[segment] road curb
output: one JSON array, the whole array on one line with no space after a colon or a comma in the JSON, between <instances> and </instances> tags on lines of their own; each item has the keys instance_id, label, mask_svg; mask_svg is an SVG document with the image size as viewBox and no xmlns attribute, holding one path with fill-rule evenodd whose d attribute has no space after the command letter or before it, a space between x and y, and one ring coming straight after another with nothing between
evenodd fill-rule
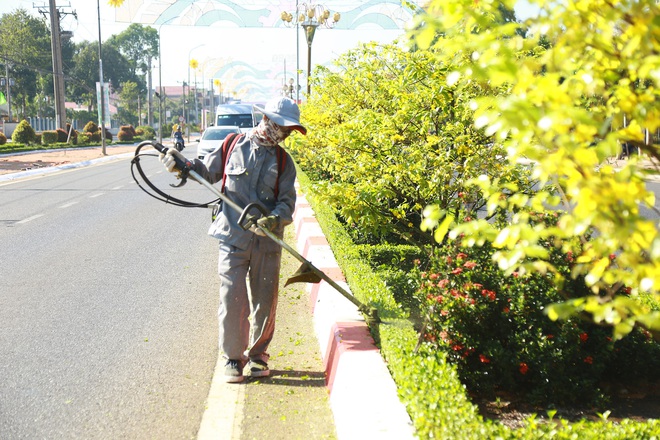
<instances>
[{"instance_id":1,"label":"road curb","mask_svg":"<svg viewBox=\"0 0 660 440\"><path fill-rule=\"evenodd\" d=\"M396 386L362 316L355 305L346 299L324 280L317 284L308 284L307 290L310 300L310 309L325 368L327 386L330 396L330 405L333 412L338 439L414 439L414 432L410 418L398 397ZM296 207L293 218L298 252L348 292L349 288L316 218L313 210L298 187Z\"/></svg>"},{"instance_id":2,"label":"road curb","mask_svg":"<svg viewBox=\"0 0 660 440\"><path fill-rule=\"evenodd\" d=\"M84 167L100 163L114 161L134 156L134 153L123 153L121 154L113 155L91 160L60 165L38 168L1 175L0 176L0 182L18 180L27 177L31 177L58 172L64 170Z\"/></svg>"}]
</instances>

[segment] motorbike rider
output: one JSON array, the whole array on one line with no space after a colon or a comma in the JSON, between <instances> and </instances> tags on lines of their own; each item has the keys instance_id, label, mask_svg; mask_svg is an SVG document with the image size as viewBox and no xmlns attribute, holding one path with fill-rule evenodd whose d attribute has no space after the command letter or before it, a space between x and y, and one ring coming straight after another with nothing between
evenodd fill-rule
<instances>
[{"instance_id":1,"label":"motorbike rider","mask_svg":"<svg viewBox=\"0 0 660 440\"><path fill-rule=\"evenodd\" d=\"M278 297L280 264L282 248L259 229L245 231L238 223L240 213L224 205L207 232L219 240L219 253L218 272L220 277L219 332L219 348L225 360L225 381L230 382L242 382L244 365L248 363L250 377L262 377L270 375L267 349L273 337ZM253 202L259 202L269 210L270 214L261 218L256 222L282 239L284 227L291 223L296 197L294 185L296 174L294 163L288 153L283 153L281 175L278 160L278 144L282 142L295 130L306 135L306 128L301 125L298 105L290 98L278 98L267 102L263 108L255 106L264 116L260 123L238 141L226 160L222 156L222 145L202 160L193 159L192 168L212 184L222 181L225 174L225 195L242 208ZM176 172L173 155L182 156L172 148L160 158L169 172Z\"/></svg>"},{"instance_id":2,"label":"motorbike rider","mask_svg":"<svg viewBox=\"0 0 660 440\"><path fill-rule=\"evenodd\" d=\"M182 131L181 130L181 126L177 124L176 123L173 127L173 133L174 143L177 148L178 151L182 151L185 147L185 145Z\"/></svg>"}]
</instances>

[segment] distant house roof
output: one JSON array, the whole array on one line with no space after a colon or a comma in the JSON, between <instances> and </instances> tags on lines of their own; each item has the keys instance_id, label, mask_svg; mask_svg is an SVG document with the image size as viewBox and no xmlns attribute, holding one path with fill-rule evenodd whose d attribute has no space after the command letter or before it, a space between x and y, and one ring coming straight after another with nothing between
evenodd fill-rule
<instances>
[{"instance_id":1,"label":"distant house roof","mask_svg":"<svg viewBox=\"0 0 660 440\"><path fill-rule=\"evenodd\" d=\"M162 87L165 95L169 98L181 97L183 94L183 86L179 85L181 86L164 86ZM155 86L154 89L157 93L158 92L160 88L157 86Z\"/></svg>"},{"instance_id":2,"label":"distant house roof","mask_svg":"<svg viewBox=\"0 0 660 440\"><path fill-rule=\"evenodd\" d=\"M165 94L168 98L180 98L183 94L183 85L177 85L175 86L164 86L162 87ZM153 88L155 92L159 92L160 88L156 85L154 85ZM198 84L198 91L201 95L202 89ZM204 89L207 94L209 89ZM193 91L195 86L192 86Z\"/></svg>"},{"instance_id":3,"label":"distant house roof","mask_svg":"<svg viewBox=\"0 0 660 440\"><path fill-rule=\"evenodd\" d=\"M77 111L87 111L89 110L88 106L79 104L74 102L65 102L65 108L70 110ZM111 114L116 114L118 110L116 106L115 106L111 104L110 103L109 108Z\"/></svg>"}]
</instances>

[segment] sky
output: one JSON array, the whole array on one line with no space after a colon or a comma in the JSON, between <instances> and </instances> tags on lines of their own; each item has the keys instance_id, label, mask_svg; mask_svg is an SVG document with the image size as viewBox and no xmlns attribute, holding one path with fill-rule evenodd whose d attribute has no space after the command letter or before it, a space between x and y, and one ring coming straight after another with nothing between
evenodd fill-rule
<instances>
[{"instance_id":1,"label":"sky","mask_svg":"<svg viewBox=\"0 0 660 440\"><path fill-rule=\"evenodd\" d=\"M73 32L74 41L99 41L99 9L101 41L126 29L132 21L155 27L160 33L161 53L160 68L157 59L153 65L153 86L182 86L183 81L208 89L215 78L222 83L223 93L247 101L263 101L280 93L284 83L295 77L304 92L308 58L308 48L302 28L297 39L295 27L286 27L280 18L280 11L294 12L296 1L288 0L128 0L119 8L109 6L107 0L57 0L57 5L62 13L61 28ZM321 3L333 12L340 11L342 17L333 29L317 28L312 45L312 68L318 64L328 65L341 54L363 42L374 41L389 43L405 35L405 27L411 18L396 0L329 0ZM0 15L22 8L39 17L39 9L48 10L48 0L0 0ZM520 19L530 14L530 7L522 0L517 12ZM199 69L189 69L189 62L192 58L198 62Z\"/></svg>"}]
</instances>

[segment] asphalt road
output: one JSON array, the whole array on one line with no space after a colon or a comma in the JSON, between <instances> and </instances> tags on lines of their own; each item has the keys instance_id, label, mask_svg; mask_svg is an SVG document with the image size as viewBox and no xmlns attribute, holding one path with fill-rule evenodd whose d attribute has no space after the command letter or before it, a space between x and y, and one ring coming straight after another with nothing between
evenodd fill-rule
<instances>
[{"instance_id":1,"label":"asphalt road","mask_svg":"<svg viewBox=\"0 0 660 440\"><path fill-rule=\"evenodd\" d=\"M200 425L217 356L217 308L216 241L205 234L211 215L206 209L183 209L157 201L144 194L131 179L129 159L0 184L0 439L118 439L122 438L177 439L194 438ZM146 158L141 162L161 188L175 180L156 159ZM193 182L173 192L177 197L208 202L214 195Z\"/></svg>"}]
</instances>

